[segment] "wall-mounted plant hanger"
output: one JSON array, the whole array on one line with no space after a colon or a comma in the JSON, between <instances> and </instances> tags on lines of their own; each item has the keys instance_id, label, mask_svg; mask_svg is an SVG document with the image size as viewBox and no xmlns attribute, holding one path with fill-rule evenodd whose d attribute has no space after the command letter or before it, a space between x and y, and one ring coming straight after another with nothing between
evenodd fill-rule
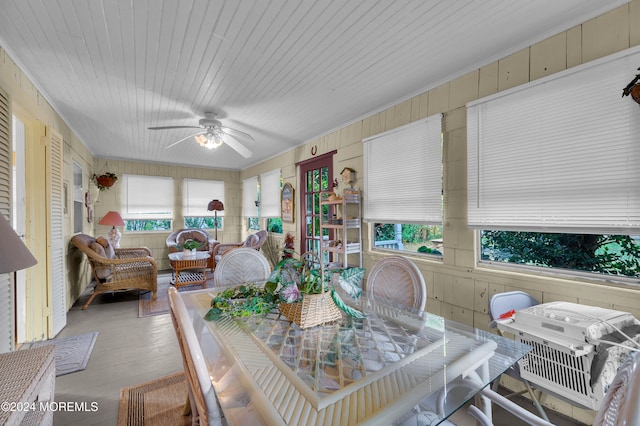
<instances>
[{"instance_id":1,"label":"wall-mounted plant hanger","mask_svg":"<svg viewBox=\"0 0 640 426\"><path fill-rule=\"evenodd\" d=\"M636 103L640 104L640 74L637 74L633 80L624 88L622 96L630 96ZM637 69L640 71L640 68Z\"/></svg>"},{"instance_id":2,"label":"wall-mounted plant hanger","mask_svg":"<svg viewBox=\"0 0 640 426\"><path fill-rule=\"evenodd\" d=\"M115 173L109 172L102 172L101 170L100 174L93 174L93 180L95 184L99 189L101 191L108 189L113 186L118 179L118 177ZM108 168L108 161L103 168Z\"/></svg>"}]
</instances>

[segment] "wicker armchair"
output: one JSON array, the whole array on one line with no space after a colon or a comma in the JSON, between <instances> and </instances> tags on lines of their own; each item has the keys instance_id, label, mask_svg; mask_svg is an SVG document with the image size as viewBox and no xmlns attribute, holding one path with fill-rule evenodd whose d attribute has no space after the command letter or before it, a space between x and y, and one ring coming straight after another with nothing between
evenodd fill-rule
<instances>
[{"instance_id":1,"label":"wicker armchair","mask_svg":"<svg viewBox=\"0 0 640 426\"><path fill-rule=\"evenodd\" d=\"M187 228L175 231L168 236L166 240L166 244L170 253L182 251L175 246L183 243L189 239L202 243L201 247L196 250L200 251L209 251L211 255L209 258L207 266L212 272L215 265L213 258L213 250L219 243L214 237L205 230L192 228Z\"/></svg>"},{"instance_id":2,"label":"wicker armchair","mask_svg":"<svg viewBox=\"0 0 640 426\"><path fill-rule=\"evenodd\" d=\"M152 299L155 300L157 295L157 265L148 248L113 248L104 237L95 238L85 234L76 234L71 239L72 243L86 255L91 266L93 278L96 284L93 293L87 302L83 305L82 310L86 309L97 294L118 290L139 289L152 291Z\"/></svg>"},{"instance_id":3,"label":"wicker armchair","mask_svg":"<svg viewBox=\"0 0 640 426\"><path fill-rule=\"evenodd\" d=\"M213 250L211 258L214 262L214 264L220 261L222 256L228 251L233 249L242 247L247 248L252 248L259 251L266 241L268 236L268 231L262 230L255 233L249 235L244 241L236 243L225 243L216 245Z\"/></svg>"}]
</instances>

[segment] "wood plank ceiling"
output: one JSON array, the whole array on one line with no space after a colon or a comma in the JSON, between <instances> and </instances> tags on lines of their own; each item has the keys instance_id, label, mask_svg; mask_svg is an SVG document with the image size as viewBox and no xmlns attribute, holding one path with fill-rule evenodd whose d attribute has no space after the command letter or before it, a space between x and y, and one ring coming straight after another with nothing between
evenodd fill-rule
<instances>
[{"instance_id":1,"label":"wood plank ceiling","mask_svg":"<svg viewBox=\"0 0 640 426\"><path fill-rule=\"evenodd\" d=\"M495 60L627 2L592 0L335 0L89 0L1 0L0 5L0 45L20 65L95 156L240 170ZM166 150L168 146L198 129L150 131L146 127L172 125L195 126L206 111L217 113L222 124L254 135L253 157L246 159L225 145L211 151L205 150L190 139Z\"/></svg>"}]
</instances>

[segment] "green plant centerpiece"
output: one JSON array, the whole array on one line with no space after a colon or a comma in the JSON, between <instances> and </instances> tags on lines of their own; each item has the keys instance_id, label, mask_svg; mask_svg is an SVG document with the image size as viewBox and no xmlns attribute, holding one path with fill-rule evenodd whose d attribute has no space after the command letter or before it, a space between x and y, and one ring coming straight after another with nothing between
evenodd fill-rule
<instances>
[{"instance_id":1,"label":"green plant centerpiece","mask_svg":"<svg viewBox=\"0 0 640 426\"><path fill-rule=\"evenodd\" d=\"M338 292L338 286L352 298L357 299L362 292L361 285L364 274L364 268L353 267L325 270L316 255L308 252L298 258L284 256L275 266L264 287L249 283L220 292L211 300L211 308L205 316L206 320L214 320L224 316L236 317L267 313L277 307L284 316L301 327L305 328L340 319L342 311L353 318L364 318L364 313L345 304Z\"/></svg>"},{"instance_id":2,"label":"green plant centerpiece","mask_svg":"<svg viewBox=\"0 0 640 426\"><path fill-rule=\"evenodd\" d=\"M175 245L176 248L180 250L192 250L197 249L203 246L204 243L191 239L186 239L185 241L179 244Z\"/></svg>"}]
</instances>

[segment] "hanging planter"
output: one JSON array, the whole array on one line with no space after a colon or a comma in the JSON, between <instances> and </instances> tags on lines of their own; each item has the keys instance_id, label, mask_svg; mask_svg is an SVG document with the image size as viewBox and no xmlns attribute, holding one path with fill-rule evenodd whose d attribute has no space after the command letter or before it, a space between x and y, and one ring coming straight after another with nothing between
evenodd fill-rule
<instances>
[{"instance_id":1,"label":"hanging planter","mask_svg":"<svg viewBox=\"0 0 640 426\"><path fill-rule=\"evenodd\" d=\"M636 103L640 104L640 74L637 74L635 78L624 88L622 96L630 96ZM637 69L640 71L640 68Z\"/></svg>"},{"instance_id":2,"label":"hanging planter","mask_svg":"<svg viewBox=\"0 0 640 426\"><path fill-rule=\"evenodd\" d=\"M108 172L98 176L94 174L93 177L94 182L99 189L101 191L105 190L113 186L118 179L117 175L113 173Z\"/></svg>"}]
</instances>

